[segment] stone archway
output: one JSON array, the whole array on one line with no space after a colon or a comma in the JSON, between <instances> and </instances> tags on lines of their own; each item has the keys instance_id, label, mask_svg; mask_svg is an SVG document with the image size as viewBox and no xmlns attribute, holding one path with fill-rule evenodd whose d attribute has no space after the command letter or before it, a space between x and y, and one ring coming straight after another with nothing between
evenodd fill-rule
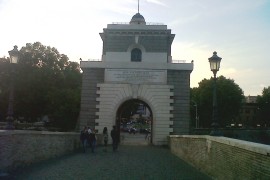
<instances>
[{"instance_id":1,"label":"stone archway","mask_svg":"<svg viewBox=\"0 0 270 180\"><path fill-rule=\"evenodd\" d=\"M108 127L109 133L113 125L116 123L117 112L120 106L125 102L129 100L135 99L140 100L149 106L151 110L152 114L152 121L153 121L151 130L152 144L157 145L167 144L167 137L172 131L171 125L173 124L171 111L173 110L171 103L173 103L173 99L170 98L173 97L173 92L170 91L174 86L166 85L154 85L140 84L136 85L132 84L116 84L102 83L97 85L99 89L97 92L98 96L96 100L98 104L96 107L97 109L95 123L95 127L99 132L103 132L102 131L104 127Z\"/></svg>"},{"instance_id":2,"label":"stone archway","mask_svg":"<svg viewBox=\"0 0 270 180\"><path fill-rule=\"evenodd\" d=\"M122 103L119 107L116 114L116 121L115 123L119 130L120 136L120 142L121 144L132 145L147 145L152 143L152 136L153 118L153 114L151 109L149 105L145 102L141 100L137 99L129 99Z\"/></svg>"}]
</instances>

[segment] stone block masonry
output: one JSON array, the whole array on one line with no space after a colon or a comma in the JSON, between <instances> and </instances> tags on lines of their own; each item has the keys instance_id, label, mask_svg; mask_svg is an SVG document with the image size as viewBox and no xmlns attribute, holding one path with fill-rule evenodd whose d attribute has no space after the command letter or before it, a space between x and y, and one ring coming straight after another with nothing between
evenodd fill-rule
<instances>
[{"instance_id":1,"label":"stone block masonry","mask_svg":"<svg viewBox=\"0 0 270 180\"><path fill-rule=\"evenodd\" d=\"M174 116L170 119L174 122L172 126L173 130L173 134L179 134L177 135L184 134L189 134L190 128L190 98L189 100L190 94L190 75L191 71L186 71L168 70L168 84L174 86L173 93L174 91L174 98L173 96L174 102L172 103L173 107L173 111L172 112Z\"/></svg>"},{"instance_id":2,"label":"stone block masonry","mask_svg":"<svg viewBox=\"0 0 270 180\"><path fill-rule=\"evenodd\" d=\"M18 131L20 130L10 131L0 130L0 171L6 171L10 170L33 163L52 158L73 152L80 147L79 133L69 132L53 132L31 131Z\"/></svg>"},{"instance_id":3,"label":"stone block masonry","mask_svg":"<svg viewBox=\"0 0 270 180\"><path fill-rule=\"evenodd\" d=\"M250 179L270 179L270 146L256 143L228 138L223 137L201 136L196 135L192 136L178 135L170 135L170 146L171 152L192 165L203 172L207 174L215 179L242 179L246 180Z\"/></svg>"},{"instance_id":4,"label":"stone block masonry","mask_svg":"<svg viewBox=\"0 0 270 180\"><path fill-rule=\"evenodd\" d=\"M99 111L96 114L97 118L95 122L96 128L100 134L105 126L107 127L109 132L111 131L111 127L116 123L115 119L117 110L121 104L127 100L135 98L135 99L139 99L147 103L151 109L153 113L153 121L152 140L154 145L158 145L167 144L167 137L172 130L173 129L169 127L174 123L170 120L173 115L169 112L173 109L170 105L174 100L169 98L174 95L171 91L174 86L164 85L151 85L143 84L139 85L123 84L117 84L101 83L97 85L99 90L97 92L99 96L96 101L100 103L96 106Z\"/></svg>"},{"instance_id":5,"label":"stone block masonry","mask_svg":"<svg viewBox=\"0 0 270 180\"><path fill-rule=\"evenodd\" d=\"M81 100L82 98L81 105L79 127L78 131L82 130L85 126L90 126L88 127L94 128L95 126L95 121L97 109L96 108L97 104L96 100L97 96L96 91L98 90L97 87L97 83L101 83L104 82L104 69L83 69L84 74L83 79L83 84L81 94Z\"/></svg>"}]
</instances>

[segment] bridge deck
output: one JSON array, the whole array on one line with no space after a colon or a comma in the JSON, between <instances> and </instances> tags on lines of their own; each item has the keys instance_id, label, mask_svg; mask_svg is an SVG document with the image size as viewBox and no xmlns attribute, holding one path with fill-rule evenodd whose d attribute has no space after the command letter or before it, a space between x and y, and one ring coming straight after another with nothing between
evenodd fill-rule
<instances>
[{"instance_id":1,"label":"bridge deck","mask_svg":"<svg viewBox=\"0 0 270 180\"><path fill-rule=\"evenodd\" d=\"M11 175L13 179L141 179L211 179L194 168L172 154L171 154L169 149L164 147L148 146L130 146L124 145L119 147L118 152L113 152L111 146L108 146L106 152L104 151L105 147L97 147L96 152L92 154L89 148L86 153L79 152L40 163L18 170Z\"/></svg>"}]
</instances>

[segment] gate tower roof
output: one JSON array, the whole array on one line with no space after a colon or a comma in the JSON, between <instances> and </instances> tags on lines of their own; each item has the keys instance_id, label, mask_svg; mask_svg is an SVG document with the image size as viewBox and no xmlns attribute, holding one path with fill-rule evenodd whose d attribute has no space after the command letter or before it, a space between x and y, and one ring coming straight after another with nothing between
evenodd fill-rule
<instances>
[{"instance_id":1,"label":"gate tower roof","mask_svg":"<svg viewBox=\"0 0 270 180\"><path fill-rule=\"evenodd\" d=\"M130 24L144 24L145 26L146 22L144 18L140 13L136 13L132 18L130 22Z\"/></svg>"}]
</instances>

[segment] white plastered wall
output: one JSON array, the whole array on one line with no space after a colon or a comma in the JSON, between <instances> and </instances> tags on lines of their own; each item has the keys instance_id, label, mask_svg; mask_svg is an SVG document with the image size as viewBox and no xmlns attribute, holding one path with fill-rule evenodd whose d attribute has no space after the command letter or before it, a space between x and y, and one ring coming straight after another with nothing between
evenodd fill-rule
<instances>
[{"instance_id":1,"label":"white plastered wall","mask_svg":"<svg viewBox=\"0 0 270 180\"><path fill-rule=\"evenodd\" d=\"M103 59L102 60L106 62L131 62L131 56L130 52L107 52L106 55L103 55ZM151 63L153 62L158 63L166 63L167 61L167 53L160 53L154 52L156 53L150 53L142 52L142 62Z\"/></svg>"},{"instance_id":2,"label":"white plastered wall","mask_svg":"<svg viewBox=\"0 0 270 180\"><path fill-rule=\"evenodd\" d=\"M97 125L95 128L100 132L102 132L103 128L107 127L109 132L111 131L112 127L116 122L116 115L117 111L121 104L128 100L134 99L138 99L143 101L148 104L152 111L153 115L152 137L152 141L154 145L160 145L167 144L167 138L173 130L170 126L173 125L173 121L169 120L174 116L170 113L173 109L170 103L173 103L173 99L169 98L173 96L173 92L170 91L174 87L170 85L150 85L142 84L138 85L128 84L117 84L103 83L101 84L97 84L98 89L97 93L100 96L96 99L98 103L97 107L98 111L96 115L99 117L94 121Z\"/></svg>"}]
</instances>

